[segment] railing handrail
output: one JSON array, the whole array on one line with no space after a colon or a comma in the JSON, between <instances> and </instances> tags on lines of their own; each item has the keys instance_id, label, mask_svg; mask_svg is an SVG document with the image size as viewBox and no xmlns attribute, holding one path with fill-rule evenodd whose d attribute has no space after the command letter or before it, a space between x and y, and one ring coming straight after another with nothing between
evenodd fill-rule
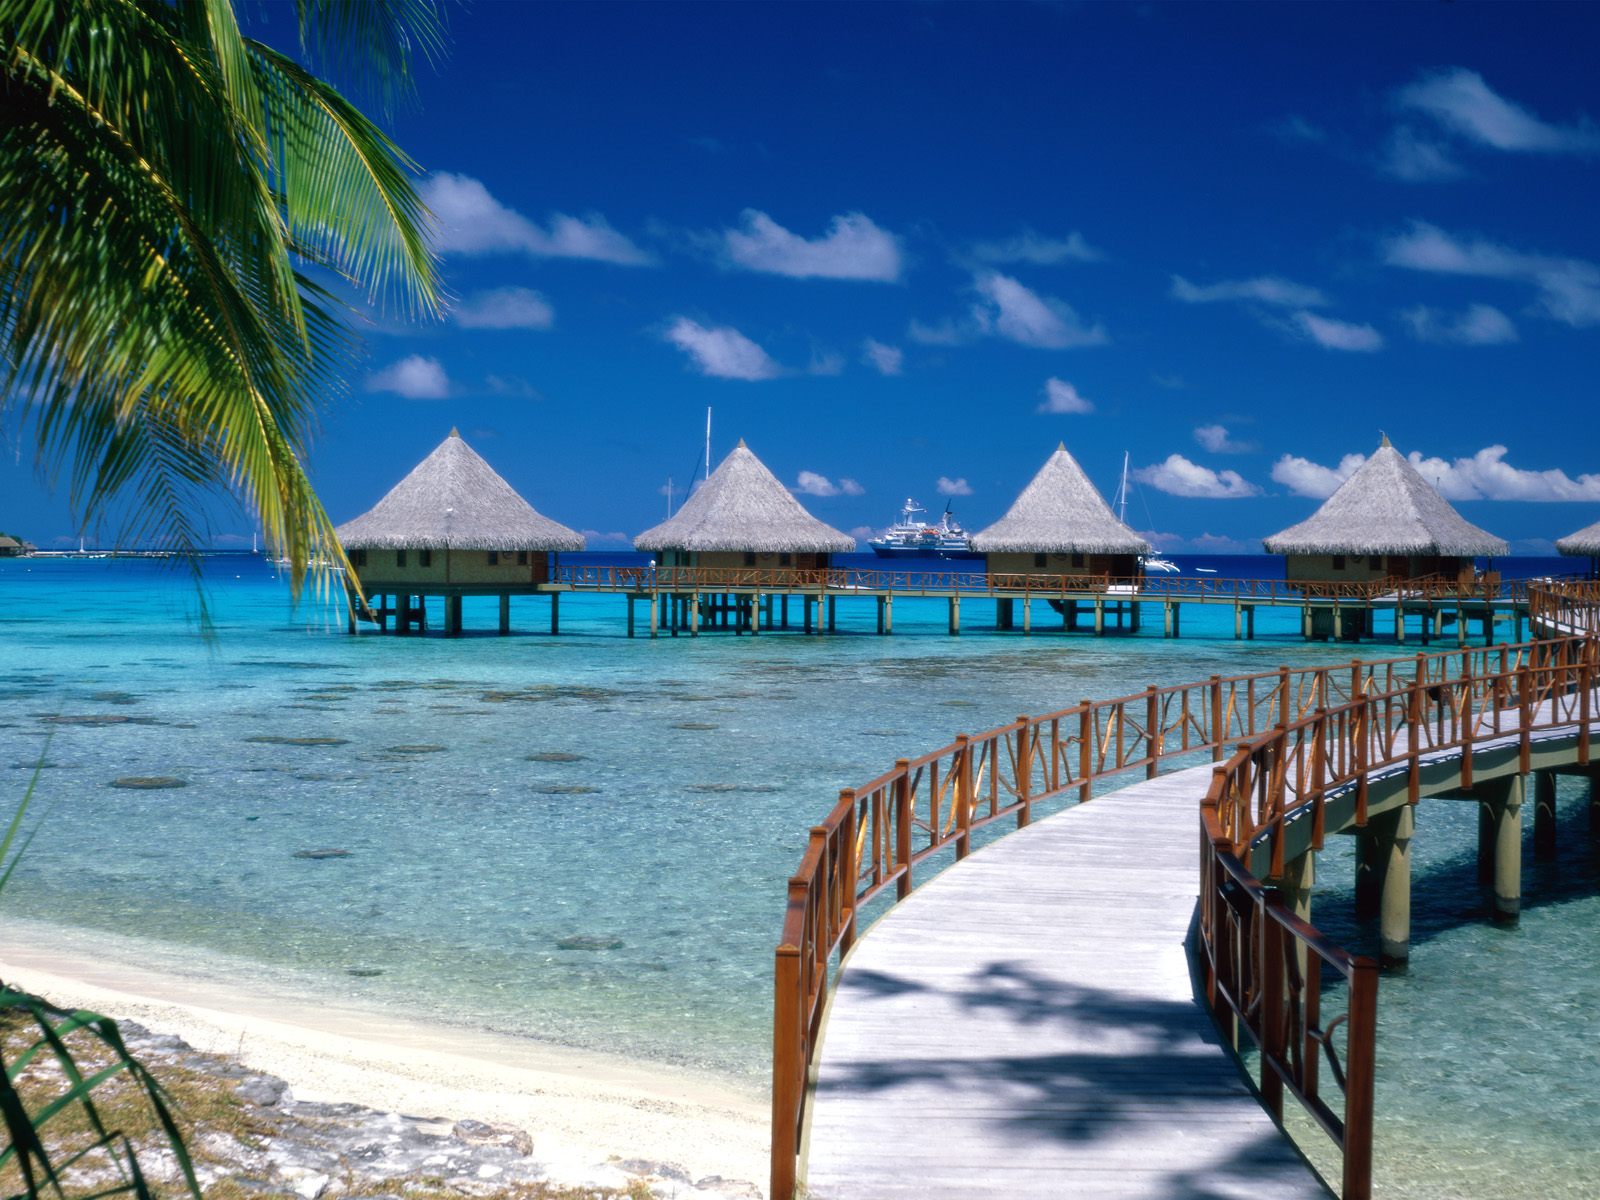
<instances>
[{"instance_id":1,"label":"railing handrail","mask_svg":"<svg viewBox=\"0 0 1600 1200\"><path fill-rule=\"evenodd\" d=\"M1446 575L1404 580L1288 580L1156 575L1128 576L954 570L937 572L851 567L716 567L587 565L560 563L551 570L551 583L578 589L632 590L674 594L739 589L808 592L837 595L860 591L914 595L927 593L977 595L1014 592L1036 597L1098 595L1108 599L1273 601L1313 603L1332 600L1373 603L1424 602L1470 599L1524 603L1531 581L1483 577L1466 583Z\"/></svg>"},{"instance_id":2,"label":"railing handrail","mask_svg":"<svg viewBox=\"0 0 1600 1200\"><path fill-rule=\"evenodd\" d=\"M1205 802L1203 873L1250 874L1249 857L1259 837L1279 837L1290 815L1325 798L1327 791L1394 759L1372 760L1369 743L1380 717L1393 749L1397 727L1424 732L1430 716L1423 699L1460 691L1469 713L1474 697L1489 700L1475 711L1493 722L1491 734L1520 733L1525 754L1531 725L1529 696L1541 674L1545 694L1554 694L1556 675L1583 663L1588 687L1600 635L1600 584L1557 588L1536 583L1529 590L1530 618L1548 625L1585 630L1584 635L1345 664L1235 676L1159 688L1014 721L896 765L860 789L845 789L825 820L814 828L799 870L792 879L777 960L774 1036L772 1182L774 1199L792 1193L806 1078L826 998L830 963L854 943L859 909L894 884L896 901L911 893L915 867L952 846L958 862L969 852L972 831L1009 815L1027 825L1033 805L1076 791L1086 801L1098 782L1142 767L1152 779L1166 762L1210 749L1215 767ZM1352 980L1349 1020L1368 1052L1375 1018L1376 966L1340 950L1308 924L1280 911L1270 889L1236 881L1265 918L1262 927L1305 947L1318 972L1323 962ZM1346 1092L1346 1115L1341 1120L1319 1100L1313 1071L1309 1099L1293 1071L1290 1087L1346 1151L1346 1195L1355 1200L1370 1174L1370 1098L1350 1100L1350 1088L1370 1086L1371 1062L1352 1062L1347 1075L1332 1065ZM1287 804L1289 771L1251 773L1271 747L1282 757L1294 736L1304 765L1304 730L1318 729L1309 767L1316 788L1300 788L1295 804ZM1330 757L1323 742L1330 728L1353 726L1360 712L1359 731L1344 752ZM1206 952L1215 975L1217 925L1204 922L1215 903L1202 898ZM1263 1045L1264 1071L1270 1070L1280 1099L1286 1067ZM1246 822L1251 791L1245 781L1268 792L1256 823ZM1412 734L1408 758L1415 765L1425 739ZM1501 729L1500 717L1516 711L1517 728ZM1282 868L1280 840L1269 851L1275 868ZM1244 743L1226 762L1219 762L1229 742ZM1234 797L1232 807L1212 803L1213 794ZM1442 738L1427 742L1426 751L1446 748Z\"/></svg>"}]
</instances>

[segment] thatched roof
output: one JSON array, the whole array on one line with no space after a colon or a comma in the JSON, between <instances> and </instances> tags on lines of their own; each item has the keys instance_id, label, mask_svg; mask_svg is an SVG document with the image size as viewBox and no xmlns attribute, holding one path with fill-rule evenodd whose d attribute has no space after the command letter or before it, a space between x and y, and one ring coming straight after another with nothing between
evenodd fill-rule
<instances>
[{"instance_id":1,"label":"thatched roof","mask_svg":"<svg viewBox=\"0 0 1600 1200\"><path fill-rule=\"evenodd\" d=\"M973 549L984 553L1006 552L1116 554L1150 554L1152 546L1117 518L1062 443L999 521L971 537Z\"/></svg>"},{"instance_id":2,"label":"thatched roof","mask_svg":"<svg viewBox=\"0 0 1600 1200\"><path fill-rule=\"evenodd\" d=\"M23 543L7 535L0 535L0 551L11 550L21 550L23 547Z\"/></svg>"},{"instance_id":3,"label":"thatched roof","mask_svg":"<svg viewBox=\"0 0 1600 1200\"><path fill-rule=\"evenodd\" d=\"M855 540L811 516L742 441L670 519L638 535L633 543L640 551L719 551L781 553L849 552L855 548Z\"/></svg>"},{"instance_id":4,"label":"thatched roof","mask_svg":"<svg viewBox=\"0 0 1600 1200\"><path fill-rule=\"evenodd\" d=\"M1559 552L1564 555L1600 557L1600 521L1557 540L1556 545Z\"/></svg>"},{"instance_id":5,"label":"thatched roof","mask_svg":"<svg viewBox=\"0 0 1600 1200\"><path fill-rule=\"evenodd\" d=\"M1379 449L1325 501L1310 518L1264 540L1264 549L1273 554L1426 554L1461 557L1506 555L1510 551L1507 542L1467 522L1384 436Z\"/></svg>"},{"instance_id":6,"label":"thatched roof","mask_svg":"<svg viewBox=\"0 0 1600 1200\"><path fill-rule=\"evenodd\" d=\"M580 534L539 514L452 429L450 435L368 512L338 527L336 532L346 550L435 548L519 551L583 550L586 542Z\"/></svg>"}]
</instances>

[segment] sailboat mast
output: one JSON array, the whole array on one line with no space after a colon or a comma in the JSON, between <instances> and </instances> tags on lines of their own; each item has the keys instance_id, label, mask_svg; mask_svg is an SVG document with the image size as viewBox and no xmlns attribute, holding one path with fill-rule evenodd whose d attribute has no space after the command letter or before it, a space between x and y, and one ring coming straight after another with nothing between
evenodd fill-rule
<instances>
[{"instance_id":1,"label":"sailboat mast","mask_svg":"<svg viewBox=\"0 0 1600 1200\"><path fill-rule=\"evenodd\" d=\"M1129 452L1125 451L1119 494L1119 520L1126 524L1126 514L1129 456Z\"/></svg>"},{"instance_id":2,"label":"sailboat mast","mask_svg":"<svg viewBox=\"0 0 1600 1200\"><path fill-rule=\"evenodd\" d=\"M705 469L705 479L709 480L710 470L711 444L711 427L712 409L708 405L706 417L704 471Z\"/></svg>"}]
</instances>

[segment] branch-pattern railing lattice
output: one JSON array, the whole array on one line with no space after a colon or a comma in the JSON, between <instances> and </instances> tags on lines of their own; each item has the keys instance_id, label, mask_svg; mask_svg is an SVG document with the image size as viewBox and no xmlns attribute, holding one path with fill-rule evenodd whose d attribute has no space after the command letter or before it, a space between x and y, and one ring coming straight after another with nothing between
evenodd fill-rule
<instances>
[{"instance_id":1,"label":"branch-pattern railing lattice","mask_svg":"<svg viewBox=\"0 0 1600 1200\"><path fill-rule=\"evenodd\" d=\"M1531 733L1545 727L1576 726L1586 762L1600 632L1600 588L1531 588L1530 611L1547 627L1589 634L1530 643L1248 675L1161 688L1015 721L896 765L861 788L845 789L828 817L815 828L791 882L775 973L772 1196L792 1194L808 1073L836 963L854 942L863 905L905 898L935 856L967 857L975 830L1009 819L1021 828L1049 802L1088 801L1107 780L1213 760L1215 776L1201 806L1201 950L1212 1009L1261 1048L1262 1093L1279 1114L1287 1087L1338 1144L1344 1156L1344 1196L1360 1200L1370 1188L1376 965L1344 952L1286 909L1279 895L1251 872L1265 858L1267 879L1283 875L1286 824L1309 811L1314 845L1321 846L1327 797L1338 789L1355 789L1356 823L1364 823L1368 772L1403 763L1414 803L1422 755L1455 747L1461 751L1461 783L1470 787L1474 744L1514 735L1526 770ZM1325 981L1345 980L1345 1011L1325 1017Z\"/></svg>"}]
</instances>

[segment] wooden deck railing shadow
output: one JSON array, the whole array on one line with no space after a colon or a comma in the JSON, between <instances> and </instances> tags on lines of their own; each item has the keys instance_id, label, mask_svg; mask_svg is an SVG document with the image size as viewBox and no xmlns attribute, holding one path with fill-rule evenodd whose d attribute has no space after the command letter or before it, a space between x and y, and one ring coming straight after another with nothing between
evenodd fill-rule
<instances>
[{"instance_id":1,"label":"wooden deck railing shadow","mask_svg":"<svg viewBox=\"0 0 1600 1200\"><path fill-rule=\"evenodd\" d=\"M1568 636L1523 644L1222 678L1162 688L1015 721L896 765L861 788L845 789L828 817L815 828L790 885L782 937L776 952L771 1195L785 1200L793 1194L811 1068L830 985L857 936L860 909L877 899L903 900L937 855L959 863L971 850L974 831L1007 819L1024 828L1046 803L1091 800L1098 784L1136 772L1153 779L1163 767L1209 751L1215 765L1208 793L1196 797L1201 829L1199 953L1212 1012L1260 1048L1261 1092L1279 1117L1286 1088L1341 1148L1345 1200L1364 1200L1370 1193L1377 966L1348 953L1287 910L1280 895L1252 871L1264 862L1266 879L1283 874L1287 823L1308 819L1313 847L1321 847L1329 795L1354 789L1356 825L1365 823L1369 771L1403 764L1408 772L1408 801L1419 798L1421 756L1442 749L1460 749L1462 786L1471 786L1474 743L1515 734L1526 771L1532 734L1542 727L1577 726L1580 762L1587 762L1594 687L1600 676L1600 584L1529 589L1534 626L1574 631ZM1343 983L1344 1011L1323 1013Z\"/></svg>"}]
</instances>

